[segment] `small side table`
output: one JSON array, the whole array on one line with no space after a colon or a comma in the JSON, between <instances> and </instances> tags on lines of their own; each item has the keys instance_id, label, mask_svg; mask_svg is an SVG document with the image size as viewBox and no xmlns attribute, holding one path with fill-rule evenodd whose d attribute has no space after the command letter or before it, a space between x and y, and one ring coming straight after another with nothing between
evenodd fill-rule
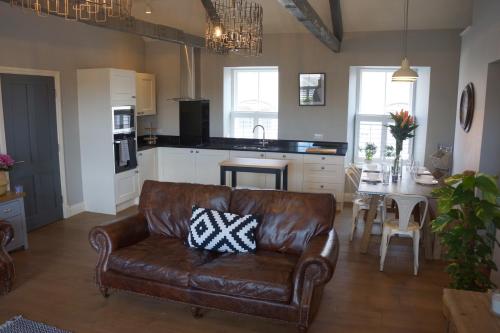
<instances>
[{"instance_id":1,"label":"small side table","mask_svg":"<svg viewBox=\"0 0 500 333\"><path fill-rule=\"evenodd\" d=\"M500 332L500 317L495 316L491 311L491 306L490 295L487 293L449 289L444 289L443 294L443 312L448 322L447 333L459 333Z\"/></svg>"},{"instance_id":2,"label":"small side table","mask_svg":"<svg viewBox=\"0 0 500 333\"><path fill-rule=\"evenodd\" d=\"M265 159L243 158L236 158L232 160L227 160L220 162L220 181L221 185L226 185L226 172L230 171L232 176L231 183L232 188L237 186L237 173L239 172L272 174L276 175L275 189L287 191L288 189L288 167L289 161L285 160Z\"/></svg>"},{"instance_id":3,"label":"small side table","mask_svg":"<svg viewBox=\"0 0 500 333\"><path fill-rule=\"evenodd\" d=\"M0 196L0 219L12 225L14 232L14 237L13 239L6 248L8 252L14 250L21 248L28 249L28 245L26 221L24 205L24 199L25 193L20 193L8 192L4 195Z\"/></svg>"}]
</instances>

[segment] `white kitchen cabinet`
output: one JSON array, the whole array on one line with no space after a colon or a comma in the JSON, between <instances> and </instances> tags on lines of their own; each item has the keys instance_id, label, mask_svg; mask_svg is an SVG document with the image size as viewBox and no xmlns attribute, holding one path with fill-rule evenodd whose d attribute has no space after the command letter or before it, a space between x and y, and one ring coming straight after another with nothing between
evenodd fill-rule
<instances>
[{"instance_id":1,"label":"white kitchen cabinet","mask_svg":"<svg viewBox=\"0 0 500 333\"><path fill-rule=\"evenodd\" d=\"M142 187L145 180L158 180L157 164L157 149L148 149L138 153L137 155L139 174L139 190L142 191Z\"/></svg>"},{"instance_id":2,"label":"white kitchen cabinet","mask_svg":"<svg viewBox=\"0 0 500 333\"><path fill-rule=\"evenodd\" d=\"M115 195L116 205L118 205L137 198L139 195L139 177L138 170L132 170L124 172L115 175Z\"/></svg>"},{"instance_id":3,"label":"white kitchen cabinet","mask_svg":"<svg viewBox=\"0 0 500 333\"><path fill-rule=\"evenodd\" d=\"M266 174L248 173L239 172L237 175L237 186L253 188L267 188L266 183ZM230 151L230 159L239 158L251 158L262 159L266 156L264 152L244 151ZM227 184L231 184L231 182L227 182ZM273 184L270 188L274 188Z\"/></svg>"},{"instance_id":4,"label":"white kitchen cabinet","mask_svg":"<svg viewBox=\"0 0 500 333\"><path fill-rule=\"evenodd\" d=\"M194 149L180 148L159 148L158 164L159 176L160 181L181 182L194 183L196 175L195 164Z\"/></svg>"},{"instance_id":5,"label":"white kitchen cabinet","mask_svg":"<svg viewBox=\"0 0 500 333\"><path fill-rule=\"evenodd\" d=\"M220 170L219 163L225 160L229 160L229 151L218 150L202 149L196 149L195 152L196 178L196 183L210 185L220 185Z\"/></svg>"},{"instance_id":6,"label":"white kitchen cabinet","mask_svg":"<svg viewBox=\"0 0 500 333\"><path fill-rule=\"evenodd\" d=\"M113 105L136 105L136 72L131 70L114 69L110 69L110 76L111 98Z\"/></svg>"},{"instance_id":7,"label":"white kitchen cabinet","mask_svg":"<svg viewBox=\"0 0 500 333\"><path fill-rule=\"evenodd\" d=\"M298 192L302 191L303 175L303 154L277 153L265 153L265 158L271 159L284 160L289 160L288 171L288 190ZM266 175L266 188L275 188L275 175Z\"/></svg>"},{"instance_id":8,"label":"white kitchen cabinet","mask_svg":"<svg viewBox=\"0 0 500 333\"><path fill-rule=\"evenodd\" d=\"M154 115L156 114L156 79L154 74L142 73L136 73L136 110L137 116Z\"/></svg>"}]
</instances>

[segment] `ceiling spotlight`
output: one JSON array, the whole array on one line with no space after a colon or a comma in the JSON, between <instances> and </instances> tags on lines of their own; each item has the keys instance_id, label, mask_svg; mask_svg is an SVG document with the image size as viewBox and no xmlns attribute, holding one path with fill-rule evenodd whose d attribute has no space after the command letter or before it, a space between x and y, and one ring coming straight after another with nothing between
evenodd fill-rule
<instances>
[{"instance_id":1,"label":"ceiling spotlight","mask_svg":"<svg viewBox=\"0 0 500 333\"><path fill-rule=\"evenodd\" d=\"M152 14L152 8L150 2L147 2L146 5L145 10L145 14Z\"/></svg>"}]
</instances>

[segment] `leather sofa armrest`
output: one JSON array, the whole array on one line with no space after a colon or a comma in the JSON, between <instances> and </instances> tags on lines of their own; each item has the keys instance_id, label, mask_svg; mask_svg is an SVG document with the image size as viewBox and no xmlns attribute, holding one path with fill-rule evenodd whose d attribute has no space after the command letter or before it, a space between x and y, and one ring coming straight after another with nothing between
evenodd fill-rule
<instances>
[{"instance_id":1,"label":"leather sofa armrest","mask_svg":"<svg viewBox=\"0 0 500 333\"><path fill-rule=\"evenodd\" d=\"M312 292L314 288L325 284L332 278L335 268L339 251L338 236L333 228L328 234L318 235L310 240L300 257L295 270L293 278L294 288L293 303L297 305L307 303L311 300L304 300L305 294L308 298L312 297Z\"/></svg>"},{"instance_id":2,"label":"leather sofa armrest","mask_svg":"<svg viewBox=\"0 0 500 333\"><path fill-rule=\"evenodd\" d=\"M148 225L145 217L140 212L138 214L125 218L111 224L94 227L90 232L89 237L90 242L93 248L98 252L106 251L108 254L118 249L132 245L141 241L148 237L150 233L149 232Z\"/></svg>"}]
</instances>

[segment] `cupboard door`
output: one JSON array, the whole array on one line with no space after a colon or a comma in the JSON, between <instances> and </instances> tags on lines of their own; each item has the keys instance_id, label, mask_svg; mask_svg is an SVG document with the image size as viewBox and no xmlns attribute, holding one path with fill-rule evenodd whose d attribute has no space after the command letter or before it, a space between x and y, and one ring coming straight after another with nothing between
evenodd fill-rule
<instances>
[{"instance_id":1,"label":"cupboard door","mask_svg":"<svg viewBox=\"0 0 500 333\"><path fill-rule=\"evenodd\" d=\"M158 180L157 165L157 152L155 148L139 152L138 155L139 179L140 191L142 191L142 187L145 180Z\"/></svg>"},{"instance_id":2,"label":"cupboard door","mask_svg":"<svg viewBox=\"0 0 500 333\"><path fill-rule=\"evenodd\" d=\"M238 172L237 177L237 187L262 188L262 189L266 188L266 174L248 173ZM265 152L241 151L230 151L230 159L239 158L252 158L261 159L265 158ZM228 185L232 183L227 182ZM228 171L228 175L230 174Z\"/></svg>"},{"instance_id":3,"label":"cupboard door","mask_svg":"<svg viewBox=\"0 0 500 333\"><path fill-rule=\"evenodd\" d=\"M269 159L285 160L289 160L288 171L288 191L293 191L298 192L302 191L303 175L303 154L275 153L266 153L265 157ZM266 188L273 189L275 188L275 175L266 175Z\"/></svg>"},{"instance_id":4,"label":"cupboard door","mask_svg":"<svg viewBox=\"0 0 500 333\"><path fill-rule=\"evenodd\" d=\"M138 170L130 170L132 171L123 172L115 175L115 199L117 205L137 198L139 195L139 179Z\"/></svg>"},{"instance_id":5,"label":"cupboard door","mask_svg":"<svg viewBox=\"0 0 500 333\"><path fill-rule=\"evenodd\" d=\"M137 103L137 115L139 116L152 115L156 114L156 82L154 74L141 73L137 73L136 76Z\"/></svg>"},{"instance_id":6,"label":"cupboard door","mask_svg":"<svg viewBox=\"0 0 500 333\"><path fill-rule=\"evenodd\" d=\"M198 149L195 150L196 164L196 183L202 184L213 185L220 185L220 168L219 163L225 160L229 159L229 151L213 150L202 150Z\"/></svg>"},{"instance_id":7,"label":"cupboard door","mask_svg":"<svg viewBox=\"0 0 500 333\"><path fill-rule=\"evenodd\" d=\"M159 172L159 181L182 182L191 183L195 182L196 173L195 168L195 158L194 149L174 148L159 148L158 168Z\"/></svg>"},{"instance_id":8,"label":"cupboard door","mask_svg":"<svg viewBox=\"0 0 500 333\"><path fill-rule=\"evenodd\" d=\"M126 104L135 105L136 93L136 74L134 71L126 70L122 70L112 69L110 75L111 92L111 96L112 104Z\"/></svg>"}]
</instances>

